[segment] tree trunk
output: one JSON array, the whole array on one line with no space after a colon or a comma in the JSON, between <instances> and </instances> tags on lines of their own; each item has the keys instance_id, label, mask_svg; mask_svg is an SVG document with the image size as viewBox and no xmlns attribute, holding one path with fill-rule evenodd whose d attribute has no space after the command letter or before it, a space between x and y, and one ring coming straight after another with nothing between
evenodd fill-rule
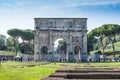
<instances>
[{"instance_id":1,"label":"tree trunk","mask_svg":"<svg viewBox=\"0 0 120 80\"><path fill-rule=\"evenodd\" d=\"M17 50L16 41L17 40L13 39L14 41L14 46L16 55L17 57Z\"/></svg>"},{"instance_id":2,"label":"tree trunk","mask_svg":"<svg viewBox=\"0 0 120 80\"><path fill-rule=\"evenodd\" d=\"M114 41L112 43L113 53L113 57L115 60L115 48Z\"/></svg>"},{"instance_id":3,"label":"tree trunk","mask_svg":"<svg viewBox=\"0 0 120 80\"><path fill-rule=\"evenodd\" d=\"M90 46L90 51L94 50L93 49L93 45L91 41L90 44L89 48Z\"/></svg>"},{"instance_id":4,"label":"tree trunk","mask_svg":"<svg viewBox=\"0 0 120 80\"><path fill-rule=\"evenodd\" d=\"M28 54L28 49L30 42L30 41L27 42L26 40L26 45L25 50L26 48L26 54Z\"/></svg>"},{"instance_id":5,"label":"tree trunk","mask_svg":"<svg viewBox=\"0 0 120 80\"><path fill-rule=\"evenodd\" d=\"M104 51L104 47L103 38L103 34L101 39L102 45L102 51L103 59L105 62Z\"/></svg>"},{"instance_id":6,"label":"tree trunk","mask_svg":"<svg viewBox=\"0 0 120 80\"><path fill-rule=\"evenodd\" d=\"M26 52L28 59L28 63L29 61L29 55L28 57L29 53L28 54L29 45L30 41L27 42L26 40Z\"/></svg>"},{"instance_id":7,"label":"tree trunk","mask_svg":"<svg viewBox=\"0 0 120 80\"><path fill-rule=\"evenodd\" d=\"M102 45L103 49L102 47L102 52L104 56L104 47L103 38L103 34L101 38Z\"/></svg>"},{"instance_id":8,"label":"tree trunk","mask_svg":"<svg viewBox=\"0 0 120 80\"><path fill-rule=\"evenodd\" d=\"M24 49L24 55L25 53L25 46L26 44L24 40L23 41L24 47L23 45Z\"/></svg>"},{"instance_id":9,"label":"tree trunk","mask_svg":"<svg viewBox=\"0 0 120 80\"><path fill-rule=\"evenodd\" d=\"M24 53L25 55L27 51L26 50L26 42L24 45Z\"/></svg>"},{"instance_id":10,"label":"tree trunk","mask_svg":"<svg viewBox=\"0 0 120 80\"><path fill-rule=\"evenodd\" d=\"M116 42L116 38L114 37L117 35L113 34L114 40L112 41Z\"/></svg>"},{"instance_id":11,"label":"tree trunk","mask_svg":"<svg viewBox=\"0 0 120 80\"><path fill-rule=\"evenodd\" d=\"M113 59L115 59L115 50L114 39L112 41L111 37L110 39L112 43L113 53Z\"/></svg>"}]
</instances>

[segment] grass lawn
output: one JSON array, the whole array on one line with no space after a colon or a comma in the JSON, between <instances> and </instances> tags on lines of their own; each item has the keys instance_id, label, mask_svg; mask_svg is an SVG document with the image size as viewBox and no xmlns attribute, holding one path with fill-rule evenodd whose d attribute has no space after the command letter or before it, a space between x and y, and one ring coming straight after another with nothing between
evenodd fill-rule
<instances>
[{"instance_id":1,"label":"grass lawn","mask_svg":"<svg viewBox=\"0 0 120 80\"><path fill-rule=\"evenodd\" d=\"M14 55L15 57L16 53L15 52L9 51L4 51L0 50L0 55ZM19 53L18 51L18 55L21 55L20 51Z\"/></svg>"},{"instance_id":2,"label":"grass lawn","mask_svg":"<svg viewBox=\"0 0 120 80\"><path fill-rule=\"evenodd\" d=\"M50 75L48 74L54 73L56 69L60 69L61 68L66 69L71 68L69 69L74 68L87 68L89 67L96 68L100 67L99 68L105 67L103 68L120 68L120 63L118 62L109 62L93 63L89 63L91 64L85 63L51 63L47 64L49 63L35 62L21 62L23 63L17 62L4 62L6 63L2 63L0 67L0 80L39 80L44 77Z\"/></svg>"},{"instance_id":3,"label":"grass lawn","mask_svg":"<svg viewBox=\"0 0 120 80\"><path fill-rule=\"evenodd\" d=\"M2 63L2 65L0 69L0 80L39 80L44 77L47 76L53 72L55 72L56 68L54 67L45 67L41 65L40 66L28 67L24 64L28 64L28 63L22 63L12 62L14 63L11 62L7 63L9 62L5 63ZM30 64L32 63L29 63L29 65Z\"/></svg>"},{"instance_id":4,"label":"grass lawn","mask_svg":"<svg viewBox=\"0 0 120 80\"><path fill-rule=\"evenodd\" d=\"M109 48L104 50L104 52L113 52L112 45L113 44L109 44L105 47L111 47ZM120 42L113 43L115 44L115 51L120 51ZM90 54L94 54L96 52L100 50L94 50L96 51L91 51Z\"/></svg>"}]
</instances>

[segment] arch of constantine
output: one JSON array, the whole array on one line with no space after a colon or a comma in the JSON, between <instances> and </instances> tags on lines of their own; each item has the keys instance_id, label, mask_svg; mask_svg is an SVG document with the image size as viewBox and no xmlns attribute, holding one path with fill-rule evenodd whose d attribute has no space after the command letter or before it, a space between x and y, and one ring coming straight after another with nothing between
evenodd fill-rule
<instances>
[{"instance_id":1,"label":"arch of constantine","mask_svg":"<svg viewBox=\"0 0 120 80\"><path fill-rule=\"evenodd\" d=\"M37 18L33 19L35 20L35 28L34 45L34 60L37 61L58 61L62 60L67 61L79 61L77 60L81 61L83 57L83 56L87 54L87 18ZM55 41L60 38L62 38L66 43L66 53L62 53L60 54L54 53L54 49ZM78 49L76 54L74 54L74 49L76 48Z\"/></svg>"}]
</instances>

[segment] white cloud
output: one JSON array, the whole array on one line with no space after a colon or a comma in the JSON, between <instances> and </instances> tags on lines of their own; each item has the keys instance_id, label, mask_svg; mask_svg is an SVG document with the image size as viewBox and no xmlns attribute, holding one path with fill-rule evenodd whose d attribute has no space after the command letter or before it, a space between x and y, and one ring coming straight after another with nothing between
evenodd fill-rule
<instances>
[{"instance_id":1,"label":"white cloud","mask_svg":"<svg viewBox=\"0 0 120 80\"><path fill-rule=\"evenodd\" d=\"M66 5L59 6L56 8L71 8L69 7L73 8L72 7L85 6L92 6L103 5L107 5L111 4L114 5L120 3L120 0L111 0L107 1L103 0L96 2L98 1L94 2L95 1L87 2L81 2L80 0L77 2L71 2Z\"/></svg>"},{"instance_id":2,"label":"white cloud","mask_svg":"<svg viewBox=\"0 0 120 80\"><path fill-rule=\"evenodd\" d=\"M26 6L27 7L28 5L31 9L31 7L35 7L48 8L48 9L51 8L51 9L54 8L58 9L59 8L67 8L71 7L86 6L92 6L101 5L105 5L114 4L112 5L119 3L120 3L120 0L58 0L54 2L52 2L53 1L55 0L51 0L51 1L51 3L47 3L46 1L46 3L43 1L35 0L37 1L33 0L17 0L13 3L3 3L2 2L1 7L5 8L3 7L10 7L8 8L12 7L16 8L21 7L22 8Z\"/></svg>"},{"instance_id":3,"label":"white cloud","mask_svg":"<svg viewBox=\"0 0 120 80\"><path fill-rule=\"evenodd\" d=\"M48 4L50 3L45 3L41 2L37 3L32 1L36 1L34 0L17 0L16 2L12 3L2 3L2 5L0 5L0 12L1 10L0 15L1 15L0 18L0 33L3 34L7 35L6 31L11 28L16 28L14 27L19 28L26 29L28 28L33 29L34 27L34 22L33 18L38 17L88 17L88 26L89 28L87 29L92 29L93 26L95 26L95 27L102 24L105 21L106 23L110 21L110 20L106 20L107 21L98 18L102 17L101 16L93 19L93 17L97 17L93 14L94 15L87 15L90 13L85 13L79 9L75 7L82 6L89 6L102 5L106 5L110 4L114 5L115 4L120 3L120 0L100 0L94 1L96 0L92 1L94 0L89 0L89 2L85 0L55 0L59 2L53 3L55 2ZM116 20L115 19L112 20L114 23ZM36 0L39 1L41 0ZM100 2L96 2L98 1L99 1ZM45 5L46 4L48 5ZM115 21L113 21L114 20L115 20Z\"/></svg>"}]
</instances>

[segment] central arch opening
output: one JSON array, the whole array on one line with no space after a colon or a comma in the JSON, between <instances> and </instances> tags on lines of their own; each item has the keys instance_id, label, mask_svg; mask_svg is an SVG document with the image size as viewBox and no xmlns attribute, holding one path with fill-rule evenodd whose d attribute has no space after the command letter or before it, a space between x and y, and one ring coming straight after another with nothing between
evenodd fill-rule
<instances>
[{"instance_id":1,"label":"central arch opening","mask_svg":"<svg viewBox=\"0 0 120 80\"><path fill-rule=\"evenodd\" d=\"M54 54L57 59L57 61L63 62L66 61L67 48L67 44L65 40L66 39L60 38L59 38L55 40L54 45Z\"/></svg>"}]
</instances>

